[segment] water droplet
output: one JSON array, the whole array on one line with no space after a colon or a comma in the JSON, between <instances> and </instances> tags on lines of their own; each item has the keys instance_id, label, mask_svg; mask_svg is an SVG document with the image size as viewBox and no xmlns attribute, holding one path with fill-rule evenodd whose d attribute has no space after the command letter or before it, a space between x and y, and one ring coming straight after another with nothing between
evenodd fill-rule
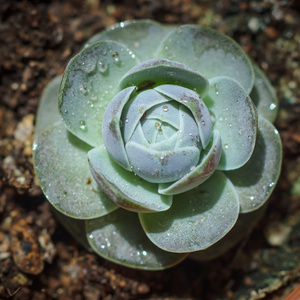
<instances>
[{"instance_id":1,"label":"water droplet","mask_svg":"<svg viewBox=\"0 0 300 300\"><path fill-rule=\"evenodd\" d=\"M249 197L250 201L253 201L255 197L253 196L251 196Z\"/></svg>"},{"instance_id":2,"label":"water droplet","mask_svg":"<svg viewBox=\"0 0 300 300\"><path fill-rule=\"evenodd\" d=\"M86 122L84 121L80 121L80 126L79 126L82 131L86 132L87 130Z\"/></svg>"},{"instance_id":3,"label":"water droplet","mask_svg":"<svg viewBox=\"0 0 300 300\"><path fill-rule=\"evenodd\" d=\"M94 239L94 238L93 234L90 234L89 237L90 239Z\"/></svg>"},{"instance_id":4,"label":"water droplet","mask_svg":"<svg viewBox=\"0 0 300 300\"><path fill-rule=\"evenodd\" d=\"M115 63L119 63L120 62L119 53L117 52L113 52L112 55L113 58Z\"/></svg>"},{"instance_id":5,"label":"water droplet","mask_svg":"<svg viewBox=\"0 0 300 300\"><path fill-rule=\"evenodd\" d=\"M270 105L270 110L274 110L276 108L276 104L272 103Z\"/></svg>"},{"instance_id":6,"label":"water droplet","mask_svg":"<svg viewBox=\"0 0 300 300\"><path fill-rule=\"evenodd\" d=\"M125 123L129 123L127 122L129 121L127 117L125 120Z\"/></svg>"},{"instance_id":7,"label":"water droplet","mask_svg":"<svg viewBox=\"0 0 300 300\"><path fill-rule=\"evenodd\" d=\"M220 122L223 122L224 119L223 116L220 116L219 119Z\"/></svg>"},{"instance_id":8,"label":"water droplet","mask_svg":"<svg viewBox=\"0 0 300 300\"><path fill-rule=\"evenodd\" d=\"M163 111L167 112L169 109L167 105L164 105L163 107Z\"/></svg>"},{"instance_id":9,"label":"water droplet","mask_svg":"<svg viewBox=\"0 0 300 300\"><path fill-rule=\"evenodd\" d=\"M132 165L129 167L132 169L135 167Z\"/></svg>"},{"instance_id":10,"label":"water droplet","mask_svg":"<svg viewBox=\"0 0 300 300\"><path fill-rule=\"evenodd\" d=\"M154 125L156 129L159 129L161 125L160 124L159 122L156 122Z\"/></svg>"},{"instance_id":11,"label":"water droplet","mask_svg":"<svg viewBox=\"0 0 300 300\"><path fill-rule=\"evenodd\" d=\"M142 251L142 254L145 256L147 256L147 251L143 250L145 251Z\"/></svg>"},{"instance_id":12,"label":"water droplet","mask_svg":"<svg viewBox=\"0 0 300 300\"><path fill-rule=\"evenodd\" d=\"M217 83L215 83L214 86L215 94L218 95L219 93L219 88Z\"/></svg>"},{"instance_id":13,"label":"water droplet","mask_svg":"<svg viewBox=\"0 0 300 300\"><path fill-rule=\"evenodd\" d=\"M228 144L224 144L224 149L228 149L229 145L228 147Z\"/></svg>"},{"instance_id":14,"label":"water droplet","mask_svg":"<svg viewBox=\"0 0 300 300\"><path fill-rule=\"evenodd\" d=\"M269 184L269 187L275 186L273 185L276 183L272 182Z\"/></svg>"},{"instance_id":15,"label":"water droplet","mask_svg":"<svg viewBox=\"0 0 300 300\"><path fill-rule=\"evenodd\" d=\"M100 73L104 73L108 70L108 66L107 64L100 61L98 61L98 69Z\"/></svg>"},{"instance_id":16,"label":"water droplet","mask_svg":"<svg viewBox=\"0 0 300 300\"><path fill-rule=\"evenodd\" d=\"M195 166L191 166L190 169L190 171L193 171L195 168Z\"/></svg>"},{"instance_id":17,"label":"water droplet","mask_svg":"<svg viewBox=\"0 0 300 300\"><path fill-rule=\"evenodd\" d=\"M68 110L66 108L64 111L65 114L68 114Z\"/></svg>"},{"instance_id":18,"label":"water droplet","mask_svg":"<svg viewBox=\"0 0 300 300\"><path fill-rule=\"evenodd\" d=\"M205 125L205 121L203 119L201 122L202 125Z\"/></svg>"}]
</instances>

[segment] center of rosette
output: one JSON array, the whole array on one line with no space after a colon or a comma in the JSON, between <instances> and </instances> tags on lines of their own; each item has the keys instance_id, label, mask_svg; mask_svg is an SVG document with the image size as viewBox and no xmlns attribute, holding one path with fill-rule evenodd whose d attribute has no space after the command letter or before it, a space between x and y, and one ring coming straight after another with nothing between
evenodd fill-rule
<instances>
[{"instance_id":1,"label":"center of rosette","mask_svg":"<svg viewBox=\"0 0 300 300\"><path fill-rule=\"evenodd\" d=\"M199 160L202 147L200 140L198 125L189 109L180 103L160 94L155 90L147 90L138 94L134 97L125 105L122 116L122 132L127 155L132 169L136 174L148 181L159 183L175 181L187 174L190 170L196 166Z\"/></svg>"},{"instance_id":2,"label":"center of rosette","mask_svg":"<svg viewBox=\"0 0 300 300\"><path fill-rule=\"evenodd\" d=\"M102 130L103 141L107 151L116 162L127 170L150 182L157 183L170 183L176 181L191 172L199 164L201 151L207 147L212 138L212 126L210 114L201 97L206 94L208 87L208 81L198 72L187 66L171 61L163 59L156 59L144 62L127 72L120 81L118 87L119 91L107 106L103 119ZM152 85L144 85L150 81Z\"/></svg>"}]
</instances>

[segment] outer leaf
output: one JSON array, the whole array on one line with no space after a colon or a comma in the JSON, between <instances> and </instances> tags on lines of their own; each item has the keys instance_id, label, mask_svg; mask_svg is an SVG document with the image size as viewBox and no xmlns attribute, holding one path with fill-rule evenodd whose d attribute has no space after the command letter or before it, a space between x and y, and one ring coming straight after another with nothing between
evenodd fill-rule
<instances>
[{"instance_id":1,"label":"outer leaf","mask_svg":"<svg viewBox=\"0 0 300 300\"><path fill-rule=\"evenodd\" d=\"M44 91L40 101L36 119L35 134L35 138L39 136L44 130L59 121L61 121L61 117L58 110L58 105L59 89L62 77L61 76L56 77L49 83Z\"/></svg>"},{"instance_id":2,"label":"outer leaf","mask_svg":"<svg viewBox=\"0 0 300 300\"><path fill-rule=\"evenodd\" d=\"M199 94L203 96L205 95L208 87L208 82L206 78L201 73L190 67L174 61L163 59L154 59L145 61L135 67L125 74L121 80L119 84L119 91L129 86L137 86L139 90L143 90L155 87L159 85L166 84L172 84L185 87L189 89L193 89Z\"/></svg>"},{"instance_id":3,"label":"outer leaf","mask_svg":"<svg viewBox=\"0 0 300 300\"><path fill-rule=\"evenodd\" d=\"M163 251L150 242L148 238L145 234L139 222L137 214L120 209L104 217L86 221L87 237L91 246L95 252L106 259L125 266L139 269L154 270L164 269L178 263L185 258L187 254L177 254Z\"/></svg>"},{"instance_id":4,"label":"outer leaf","mask_svg":"<svg viewBox=\"0 0 300 300\"><path fill-rule=\"evenodd\" d=\"M240 199L241 212L244 213L250 212L257 209L263 205L269 197L273 190L279 177L281 168L282 152L282 148L279 134L275 127L267 120L259 116L257 142L252 156L245 166L239 169L232 171L226 173L235 186Z\"/></svg>"},{"instance_id":5,"label":"outer leaf","mask_svg":"<svg viewBox=\"0 0 300 300\"><path fill-rule=\"evenodd\" d=\"M253 228L264 214L268 205L265 205L252 212L245 214L240 214L236 223L230 231L220 240L216 243L210 247L201 251L195 252L190 254L189 257L190 258L201 261L206 261L214 259L225 253L245 238L247 239L248 235L252 232Z\"/></svg>"},{"instance_id":6,"label":"outer leaf","mask_svg":"<svg viewBox=\"0 0 300 300\"><path fill-rule=\"evenodd\" d=\"M212 245L222 238L233 226L237 219L239 212L239 199L234 187L230 181L220 172L216 171L208 180L196 188L184 193L174 196L174 202L170 209L162 213L139 214L141 223L147 235L151 241L159 247L167 251L182 253L183 252L190 252L204 249Z\"/></svg>"},{"instance_id":7,"label":"outer leaf","mask_svg":"<svg viewBox=\"0 0 300 300\"><path fill-rule=\"evenodd\" d=\"M93 146L101 145L103 143L102 138L101 126L104 113L107 106L115 94L115 89L122 76L129 70L138 63L138 60L132 57L129 50L119 43L111 41L104 41L93 45L83 50L72 59L68 65L61 84L59 103L59 109L68 129L75 135L87 143Z\"/></svg>"},{"instance_id":8,"label":"outer leaf","mask_svg":"<svg viewBox=\"0 0 300 300\"><path fill-rule=\"evenodd\" d=\"M90 172L87 157L87 152L92 148L71 134L65 129L64 124L60 122L51 127L39 136L34 145L34 160L37 176L43 191L49 201L57 210L70 217L81 219L87 219L102 216L116 209L116 205L100 190L97 184L93 179Z\"/></svg>"},{"instance_id":9,"label":"outer leaf","mask_svg":"<svg viewBox=\"0 0 300 300\"><path fill-rule=\"evenodd\" d=\"M222 146L221 140L219 132L215 129L212 142L209 149L203 151L204 155L200 159L200 164L196 167L189 173L176 182L169 184L159 184L159 193L169 195L173 195L177 194L182 193L198 186L210 177L216 169L220 159Z\"/></svg>"},{"instance_id":10,"label":"outer leaf","mask_svg":"<svg viewBox=\"0 0 300 300\"><path fill-rule=\"evenodd\" d=\"M130 21L122 22L109 28L106 30L94 36L88 41L86 45L89 45L98 42L102 40L112 40L117 41L122 43L132 50L142 61L147 60L155 57L154 55L161 41L169 31L174 28L170 26L162 26L158 23L151 20L137 20L135 21Z\"/></svg>"},{"instance_id":11,"label":"outer leaf","mask_svg":"<svg viewBox=\"0 0 300 300\"><path fill-rule=\"evenodd\" d=\"M276 96L275 92L269 81L260 69L254 64L254 71L255 77L254 86L250 94L251 98L255 104L258 112L261 116L273 123L276 117L278 109L278 100Z\"/></svg>"},{"instance_id":12,"label":"outer leaf","mask_svg":"<svg viewBox=\"0 0 300 300\"><path fill-rule=\"evenodd\" d=\"M100 146L91 150L88 154L91 172L101 189L118 205L128 210L135 211L141 211L145 212L154 211L162 211L168 209L172 203L172 197L170 196L159 195L157 192L158 184L152 184L138 177L132 172L126 170L113 161L107 152L104 146Z\"/></svg>"},{"instance_id":13,"label":"outer leaf","mask_svg":"<svg viewBox=\"0 0 300 300\"><path fill-rule=\"evenodd\" d=\"M216 77L210 80L210 89L208 95L204 98L205 103L209 103L210 107L209 107L215 118L215 123L214 128L219 130L222 141L223 150L218 169L223 170L230 170L238 168L245 164L248 161L252 154L255 144L257 128L257 121L256 110L251 100L242 87L235 81L226 77Z\"/></svg>"},{"instance_id":14,"label":"outer leaf","mask_svg":"<svg viewBox=\"0 0 300 300\"><path fill-rule=\"evenodd\" d=\"M233 78L241 84L248 94L252 90L254 79L253 67L249 59L240 46L234 41L228 37L212 29L196 25L184 25L171 32L162 43L161 48L156 57L161 57L176 61L192 67L200 72L209 79L218 76L227 76Z\"/></svg>"}]
</instances>

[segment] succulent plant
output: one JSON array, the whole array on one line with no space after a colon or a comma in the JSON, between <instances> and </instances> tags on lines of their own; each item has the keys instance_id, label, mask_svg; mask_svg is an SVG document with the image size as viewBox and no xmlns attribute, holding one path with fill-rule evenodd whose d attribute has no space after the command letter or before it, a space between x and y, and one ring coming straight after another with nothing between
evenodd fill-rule
<instances>
[{"instance_id":1,"label":"succulent plant","mask_svg":"<svg viewBox=\"0 0 300 300\"><path fill-rule=\"evenodd\" d=\"M279 176L281 165L281 144L278 132L272 124L277 114L277 100L269 81L243 51L238 44L228 37L212 29L196 25L168 26L147 20L120 23L92 37L69 63L62 78L58 77L51 82L43 94L37 117L35 141L33 147L36 173L43 191L65 225L81 241L87 241L90 247L101 256L111 261L134 268L153 270L167 268L183 260L189 253L200 259L210 258L220 254L229 248L249 230L261 215Z\"/></svg>"}]
</instances>

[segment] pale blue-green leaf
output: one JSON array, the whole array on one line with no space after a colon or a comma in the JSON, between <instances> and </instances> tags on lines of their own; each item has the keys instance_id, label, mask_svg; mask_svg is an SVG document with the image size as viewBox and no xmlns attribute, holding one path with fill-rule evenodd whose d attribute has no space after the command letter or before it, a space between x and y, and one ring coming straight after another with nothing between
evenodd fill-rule
<instances>
[{"instance_id":1,"label":"pale blue-green leaf","mask_svg":"<svg viewBox=\"0 0 300 300\"><path fill-rule=\"evenodd\" d=\"M251 156L255 145L257 128L257 118L255 106L243 88L235 81L227 77L216 77L210 80L210 89L208 94L203 101L208 104L211 111L214 116L215 120L214 128L219 130L222 141L222 145L223 149L221 158L218 169L223 170L230 170L238 168L245 164Z\"/></svg>"},{"instance_id":2,"label":"pale blue-green leaf","mask_svg":"<svg viewBox=\"0 0 300 300\"><path fill-rule=\"evenodd\" d=\"M58 110L58 105L59 89L62 77L63 76L58 76L51 80L49 84L46 87L43 93L40 101L38 110L36 118L35 133L35 139L47 128L57 122L62 120Z\"/></svg>"},{"instance_id":3,"label":"pale blue-green leaf","mask_svg":"<svg viewBox=\"0 0 300 300\"><path fill-rule=\"evenodd\" d=\"M197 124L199 131L199 133L203 148L207 146L211 138L212 130L212 126L210 114L207 108L199 95L193 91L189 89L177 86L167 84L165 85L161 85L155 88L158 92L173 99L173 100L177 101L188 108L189 108Z\"/></svg>"},{"instance_id":4,"label":"pale blue-green leaf","mask_svg":"<svg viewBox=\"0 0 300 300\"><path fill-rule=\"evenodd\" d=\"M194 146L188 146L176 149L165 151L157 151L134 142L130 141L126 145L126 149L129 161L132 166L135 173L142 178L150 182L158 183L171 182L177 180L188 173L189 173L190 169L196 166L199 160L200 152L198 148Z\"/></svg>"},{"instance_id":5,"label":"pale blue-green leaf","mask_svg":"<svg viewBox=\"0 0 300 300\"><path fill-rule=\"evenodd\" d=\"M278 109L278 100L276 96L275 92L269 81L260 69L254 64L254 71L255 77L254 86L250 94L251 98L256 106L257 110L260 115L268 120L273 123L276 117Z\"/></svg>"},{"instance_id":6,"label":"pale blue-green leaf","mask_svg":"<svg viewBox=\"0 0 300 300\"><path fill-rule=\"evenodd\" d=\"M217 167L220 160L222 148L221 138L219 132L216 130L214 130L213 138L211 144L209 144L207 149L203 150L201 153L200 162L198 166L194 168L186 175L177 181L173 183L167 184L159 184L158 192L161 194L173 195L185 192L192 189L196 187L208 179L213 173Z\"/></svg>"},{"instance_id":7,"label":"pale blue-green leaf","mask_svg":"<svg viewBox=\"0 0 300 300\"><path fill-rule=\"evenodd\" d=\"M87 154L91 147L80 140L67 131L63 123L59 122L42 133L36 141L33 148L34 152L34 162L37 176L43 191L49 201L57 210L70 217L81 219L87 219L102 216L112 211L117 207L99 188L96 182L94 181L89 169Z\"/></svg>"},{"instance_id":8,"label":"pale blue-green leaf","mask_svg":"<svg viewBox=\"0 0 300 300\"><path fill-rule=\"evenodd\" d=\"M253 229L253 228L265 213L267 206L268 205L264 205L264 206L252 212L245 214L240 214L236 223L230 231L220 240L209 248L199 251L191 253L188 257L200 261L206 261L214 259L225 253L244 239L247 241L249 235Z\"/></svg>"},{"instance_id":9,"label":"pale blue-green leaf","mask_svg":"<svg viewBox=\"0 0 300 300\"><path fill-rule=\"evenodd\" d=\"M182 64L175 61L168 60L164 59L152 59L141 63L132 69L124 75L119 84L119 89L121 90L129 86L137 86L139 90L143 90L155 87L159 85L166 84L172 84L184 87L195 90L199 94L203 96L206 94L208 87L208 82L206 78L200 73L192 68Z\"/></svg>"},{"instance_id":10,"label":"pale blue-green leaf","mask_svg":"<svg viewBox=\"0 0 300 300\"><path fill-rule=\"evenodd\" d=\"M174 127L174 128L179 129L180 125L180 119L173 116L179 115L178 114L179 104L175 101L170 101L168 102L162 103L154 106L148 110L147 111L147 112L143 117L141 121L143 122L149 118L153 119L157 119L169 124Z\"/></svg>"},{"instance_id":11,"label":"pale blue-green leaf","mask_svg":"<svg viewBox=\"0 0 300 300\"><path fill-rule=\"evenodd\" d=\"M134 87L130 87L123 90L116 95L111 101L108 105L106 110L104 114L102 126L103 141L105 146L107 150L114 160L126 169L131 171L130 166L125 150L124 143L120 127L122 110L129 99L131 95L135 89Z\"/></svg>"},{"instance_id":12,"label":"pale blue-green leaf","mask_svg":"<svg viewBox=\"0 0 300 300\"><path fill-rule=\"evenodd\" d=\"M131 21L122 22L113 26L94 36L87 42L85 46L87 46L102 40L112 40L120 42L124 44L134 52L132 55L137 55L142 61L150 59L155 57L155 53L157 48L161 41L169 31L173 29L173 27L167 26L163 26L156 22L151 20L137 20Z\"/></svg>"},{"instance_id":13,"label":"pale blue-green leaf","mask_svg":"<svg viewBox=\"0 0 300 300\"><path fill-rule=\"evenodd\" d=\"M254 79L254 74L252 64L247 56L239 45L229 37L213 29L195 25L184 25L179 27L168 35L166 39L162 42L160 51L158 52L157 57L161 57L179 62L192 67L198 71L209 79L218 76L227 76L232 78L239 82L248 94L252 90ZM204 95L199 94L203 97Z\"/></svg>"},{"instance_id":14,"label":"pale blue-green leaf","mask_svg":"<svg viewBox=\"0 0 300 300\"><path fill-rule=\"evenodd\" d=\"M137 214L121 209L119 209L114 212L104 217L86 221L87 237L91 246L97 254L110 261L132 268L148 270L158 270L170 267L182 261L188 254L177 254L164 251L153 244L148 238L144 232L139 222Z\"/></svg>"},{"instance_id":15,"label":"pale blue-green leaf","mask_svg":"<svg viewBox=\"0 0 300 300\"><path fill-rule=\"evenodd\" d=\"M259 115L258 122L258 132L256 145L252 156L248 162L242 167L234 171L226 172L226 176L228 176L235 186L240 199L241 213L247 213L257 209L263 205L269 197L275 186L280 174L282 158L282 149L280 137L278 132L274 126L270 122Z\"/></svg>"},{"instance_id":16,"label":"pale blue-green leaf","mask_svg":"<svg viewBox=\"0 0 300 300\"><path fill-rule=\"evenodd\" d=\"M123 134L124 142L127 143L130 139L138 123L143 116L147 110L156 105L168 101L164 96L152 89L143 91L130 99L125 106L122 114Z\"/></svg>"},{"instance_id":17,"label":"pale blue-green leaf","mask_svg":"<svg viewBox=\"0 0 300 300\"><path fill-rule=\"evenodd\" d=\"M228 178L221 171L216 171L208 180L194 189L184 193L174 196L173 204L170 209L164 212L145 214L139 213L141 223L147 235L153 243L164 250L179 253L197 251L210 247L228 233L235 223L239 214L239 199L234 187Z\"/></svg>"},{"instance_id":18,"label":"pale blue-green leaf","mask_svg":"<svg viewBox=\"0 0 300 300\"><path fill-rule=\"evenodd\" d=\"M101 129L103 116L107 106L115 94L117 85L122 76L129 70L138 63L138 60L132 57L129 50L119 43L111 41L104 41L93 45L83 50L70 61L63 76L60 92L59 103L59 109L63 119L68 129L75 135L87 143L93 146L101 145L103 142Z\"/></svg>"},{"instance_id":19,"label":"pale blue-green leaf","mask_svg":"<svg viewBox=\"0 0 300 300\"><path fill-rule=\"evenodd\" d=\"M165 140L164 140L160 142L156 142L158 133L153 130L153 128L159 126L156 124L159 124L159 120L155 120L149 119L147 121L143 123L143 129L140 122L139 124L138 124L131 139L132 142L135 142L145 147L147 147L157 151L161 151L172 150L174 149L177 143L178 139L178 131L169 137L165 137Z\"/></svg>"},{"instance_id":20,"label":"pale blue-green leaf","mask_svg":"<svg viewBox=\"0 0 300 300\"><path fill-rule=\"evenodd\" d=\"M161 211L168 209L172 203L172 196L166 196L158 194L157 190L158 188L157 184L150 183L138 177L132 172L126 170L115 162L109 155L104 146L99 146L99 147L92 149L88 154L91 172L100 187L116 204L130 211L146 212Z\"/></svg>"}]
</instances>

